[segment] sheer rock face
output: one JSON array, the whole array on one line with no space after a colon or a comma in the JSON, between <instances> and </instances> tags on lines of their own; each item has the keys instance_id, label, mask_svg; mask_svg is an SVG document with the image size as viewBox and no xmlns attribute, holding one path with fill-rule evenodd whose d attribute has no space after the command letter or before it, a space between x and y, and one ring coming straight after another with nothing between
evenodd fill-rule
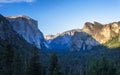
<instances>
[{"instance_id":1,"label":"sheer rock face","mask_svg":"<svg viewBox=\"0 0 120 75\"><path fill-rule=\"evenodd\" d=\"M102 44L103 43L105 43L113 37L118 36L118 35L120 28L120 22L116 22L108 24L103 25L99 23L97 23L95 22L94 24L90 23L85 23L85 24L82 30L90 35L95 39Z\"/></svg>"},{"instance_id":2,"label":"sheer rock face","mask_svg":"<svg viewBox=\"0 0 120 75\"><path fill-rule=\"evenodd\" d=\"M11 36L9 34L8 36L9 30L11 34L11 27L7 24L9 24L9 21L5 20L7 19L5 18L1 15L0 16L0 38L3 39L7 39Z\"/></svg>"},{"instance_id":3,"label":"sheer rock face","mask_svg":"<svg viewBox=\"0 0 120 75\"><path fill-rule=\"evenodd\" d=\"M86 33L84 32L77 32L73 35L75 36L72 36L71 41L71 42L70 46L71 44L70 48L71 46L70 50L73 51L78 51L85 50L89 50L94 46L100 45L99 44L96 40Z\"/></svg>"},{"instance_id":4,"label":"sheer rock face","mask_svg":"<svg viewBox=\"0 0 120 75\"><path fill-rule=\"evenodd\" d=\"M21 16L23 15L19 16L12 16L6 17L7 19L10 23L10 24L16 32L22 36L26 41L32 44L35 43L35 45L39 48L41 48L41 44L42 46L44 42L45 44L45 41L42 33L38 28L38 26L37 21L34 20L26 16Z\"/></svg>"},{"instance_id":5,"label":"sheer rock face","mask_svg":"<svg viewBox=\"0 0 120 75\"><path fill-rule=\"evenodd\" d=\"M92 23L88 22L87 21L82 29L76 29L64 32L58 36L56 38L52 39L51 43L49 44L49 48L57 50L55 49L70 49L72 51L77 50L75 51L85 50L89 50L93 47L98 45L106 43L106 42L114 37L119 36L120 36L120 22L116 22L108 24L106 24L104 25L97 22Z\"/></svg>"},{"instance_id":6,"label":"sheer rock face","mask_svg":"<svg viewBox=\"0 0 120 75\"><path fill-rule=\"evenodd\" d=\"M71 30L64 32L60 34L50 42L49 47L49 49L60 50L66 50L70 49L70 44L71 38L74 34L76 32L81 32L81 29L75 29Z\"/></svg>"},{"instance_id":7,"label":"sheer rock face","mask_svg":"<svg viewBox=\"0 0 120 75\"><path fill-rule=\"evenodd\" d=\"M85 50L89 50L94 46L96 46L100 44L93 38L88 34L84 32L80 29L72 29L74 30L70 30L62 33L60 35L53 39L49 45L50 50L51 49L58 50L65 50L76 51Z\"/></svg>"},{"instance_id":8,"label":"sheer rock face","mask_svg":"<svg viewBox=\"0 0 120 75\"><path fill-rule=\"evenodd\" d=\"M9 26L10 23L9 22L4 16L0 15L0 38L4 40L9 40L9 39L13 40L16 36L17 38L16 34L17 35L16 31L15 33L11 26Z\"/></svg>"},{"instance_id":9,"label":"sheer rock face","mask_svg":"<svg viewBox=\"0 0 120 75\"><path fill-rule=\"evenodd\" d=\"M22 47L21 46L19 43L25 44L23 42L23 41L26 42L20 35L19 37L19 34L13 30L13 29L10 25L10 23L4 16L0 15L0 39L6 40L10 43L16 46Z\"/></svg>"}]
</instances>

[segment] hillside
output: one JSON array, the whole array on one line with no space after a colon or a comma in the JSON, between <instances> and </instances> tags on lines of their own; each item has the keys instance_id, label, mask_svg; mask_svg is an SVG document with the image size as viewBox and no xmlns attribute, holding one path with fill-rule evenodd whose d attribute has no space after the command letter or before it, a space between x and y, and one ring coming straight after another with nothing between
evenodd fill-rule
<instances>
[{"instance_id":1,"label":"hillside","mask_svg":"<svg viewBox=\"0 0 120 75\"><path fill-rule=\"evenodd\" d=\"M100 74L101 75L119 75L120 65L119 59L120 55L120 47L119 22L110 23L110 24L103 25L97 22L94 23L94 24L87 22L83 28L84 29L75 29L66 31L60 34L53 38L50 36L52 39L50 43L47 43L43 36L42 32L38 29L37 22L30 18L26 16L15 16L5 17L1 15L0 16L0 69L0 75L51 75L50 72L53 72L53 75L55 74L60 75L96 75ZM54 67L54 70L50 70L50 69Z\"/></svg>"},{"instance_id":2,"label":"hillside","mask_svg":"<svg viewBox=\"0 0 120 75\"><path fill-rule=\"evenodd\" d=\"M107 24L104 24L104 25L100 23L96 22L92 23L88 22L86 22L83 27L82 29L75 29L66 31L58 35L56 36L58 37L56 37L51 40L50 39L49 48L47 49L60 50L69 50L73 51L75 50L80 51L81 48L83 48L83 45L89 46L90 47L86 49L89 50L93 47L99 45L103 45L107 43L108 44L104 46L110 47L109 46L111 45L107 45L111 42L107 42L110 41L111 39L111 41L115 39L115 37L119 36L120 30L120 24L119 22L115 22ZM114 46L111 46L111 48L114 48L115 44L117 48L119 45L119 41L115 41L116 42L110 44L114 45ZM90 36L88 38L86 37L88 36L84 37L84 35L86 35ZM81 39L84 38L84 39L86 38L86 40ZM76 33L78 34L75 34Z\"/></svg>"},{"instance_id":3,"label":"hillside","mask_svg":"<svg viewBox=\"0 0 120 75\"><path fill-rule=\"evenodd\" d=\"M119 36L115 36L117 37L114 37L105 43L104 45L108 47L109 48L115 48L120 47L120 43Z\"/></svg>"}]
</instances>

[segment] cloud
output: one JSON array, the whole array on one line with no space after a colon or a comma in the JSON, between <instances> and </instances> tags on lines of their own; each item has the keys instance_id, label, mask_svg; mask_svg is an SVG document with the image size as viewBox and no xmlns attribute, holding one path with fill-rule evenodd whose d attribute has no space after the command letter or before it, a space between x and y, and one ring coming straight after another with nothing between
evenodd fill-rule
<instances>
[{"instance_id":1,"label":"cloud","mask_svg":"<svg viewBox=\"0 0 120 75\"><path fill-rule=\"evenodd\" d=\"M29 2L27 3L31 2L34 2L36 0L0 0L0 3L12 3L25 2Z\"/></svg>"}]
</instances>

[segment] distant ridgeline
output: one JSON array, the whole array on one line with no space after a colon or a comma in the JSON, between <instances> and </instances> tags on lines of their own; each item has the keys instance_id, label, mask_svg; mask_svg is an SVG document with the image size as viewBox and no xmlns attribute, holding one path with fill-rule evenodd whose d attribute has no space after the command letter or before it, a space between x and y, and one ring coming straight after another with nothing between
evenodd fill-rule
<instances>
[{"instance_id":1,"label":"distant ridgeline","mask_svg":"<svg viewBox=\"0 0 120 75\"><path fill-rule=\"evenodd\" d=\"M82 29L75 29L64 32L60 34L54 35L45 35L45 37L44 37L42 32L38 29L38 25L36 21L29 17L25 16L13 16L5 17L1 15L0 16L0 75L120 75L120 22L115 22L108 24L103 25L97 22L91 23L87 22Z\"/></svg>"},{"instance_id":2,"label":"distant ridgeline","mask_svg":"<svg viewBox=\"0 0 120 75\"><path fill-rule=\"evenodd\" d=\"M55 35L52 37L57 36L54 38L50 37L52 38L49 37L49 39L47 39L49 45L49 49L54 50L69 50L74 51L89 50L96 46L101 45L105 46L109 48L115 48L120 47L120 22L115 22L108 24L103 25L97 22L92 23L88 22L86 22L82 29L75 29L64 32L56 36L57 35Z\"/></svg>"},{"instance_id":3,"label":"distant ridgeline","mask_svg":"<svg viewBox=\"0 0 120 75\"><path fill-rule=\"evenodd\" d=\"M0 37L5 40L6 39L11 39L9 40L11 41L15 41L13 40L18 39L17 36L21 37L29 43L31 44L35 44L37 48L45 50L47 49L50 50L65 50L76 51L87 50L91 50L93 47L101 45L105 46L109 48L116 48L120 46L119 41L120 43L120 22L115 22L108 24L106 24L104 25L97 22L92 23L88 22L86 22L82 29L75 29L63 32L63 33L55 35L44 35L43 37L43 33L38 29L38 26L37 21L29 17L23 15L17 16L11 16L3 17L1 14L1 26L0 31L1 29ZM5 25L2 26L2 24L5 24ZM14 43L18 41L13 42ZM10 38L15 38L13 39ZM6 25L6 27L4 26ZM6 29L6 32L5 30Z\"/></svg>"}]
</instances>

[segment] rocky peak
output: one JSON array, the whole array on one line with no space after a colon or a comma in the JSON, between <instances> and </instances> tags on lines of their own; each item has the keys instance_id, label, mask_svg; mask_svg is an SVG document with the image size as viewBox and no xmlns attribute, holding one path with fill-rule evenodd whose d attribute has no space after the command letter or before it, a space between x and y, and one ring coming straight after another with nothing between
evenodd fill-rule
<instances>
[{"instance_id":1,"label":"rocky peak","mask_svg":"<svg viewBox=\"0 0 120 75\"><path fill-rule=\"evenodd\" d=\"M5 39L9 38L9 35L6 35L10 32L9 31L11 32L11 27L9 25L9 21L7 20L6 19L4 16L0 15L0 38Z\"/></svg>"},{"instance_id":2,"label":"rocky peak","mask_svg":"<svg viewBox=\"0 0 120 75\"><path fill-rule=\"evenodd\" d=\"M119 22L115 22L108 24L103 25L97 22L94 22L94 24L88 22L86 23L85 24L82 30L90 35L98 41L98 42L103 43L107 42L109 40L113 37L117 36L119 32L120 27L120 23Z\"/></svg>"},{"instance_id":3,"label":"rocky peak","mask_svg":"<svg viewBox=\"0 0 120 75\"><path fill-rule=\"evenodd\" d=\"M19 36L19 34L13 30L13 28L11 27L10 22L4 16L0 15L0 39L7 40L10 43L16 46L19 45L20 47L21 45L19 43L22 43L22 41L26 42L21 36ZM18 43L18 42L20 42Z\"/></svg>"},{"instance_id":4,"label":"rocky peak","mask_svg":"<svg viewBox=\"0 0 120 75\"><path fill-rule=\"evenodd\" d=\"M98 22L94 21L94 26L99 27L99 28L103 27L103 24L102 24Z\"/></svg>"},{"instance_id":5,"label":"rocky peak","mask_svg":"<svg viewBox=\"0 0 120 75\"><path fill-rule=\"evenodd\" d=\"M87 29L91 30L93 27L94 26L93 23L87 22L86 22L83 28L83 30L89 30Z\"/></svg>"},{"instance_id":6,"label":"rocky peak","mask_svg":"<svg viewBox=\"0 0 120 75\"><path fill-rule=\"evenodd\" d=\"M26 21L29 25L33 25L33 27L38 28L38 22L35 20L27 16L23 15L20 15L16 16L6 16L6 17L9 21L10 22L18 21L19 24L19 21L22 25L22 23L26 23Z\"/></svg>"},{"instance_id":7,"label":"rocky peak","mask_svg":"<svg viewBox=\"0 0 120 75\"><path fill-rule=\"evenodd\" d=\"M6 17L7 19L10 23L10 24L16 32L22 36L26 41L32 44L32 43L36 43L34 44L39 48L41 48L41 45L44 45L42 43L44 42L44 38L42 33L38 28L38 22L35 20L29 17L22 15L18 16L10 16Z\"/></svg>"},{"instance_id":8,"label":"rocky peak","mask_svg":"<svg viewBox=\"0 0 120 75\"><path fill-rule=\"evenodd\" d=\"M16 16L5 16L8 18L14 18L12 19L16 18L14 19L18 18L22 18L29 19L33 19L29 17L24 15L18 15Z\"/></svg>"},{"instance_id":9,"label":"rocky peak","mask_svg":"<svg viewBox=\"0 0 120 75\"><path fill-rule=\"evenodd\" d=\"M120 29L120 25L119 22L115 22L111 24L111 30L118 34Z\"/></svg>"},{"instance_id":10,"label":"rocky peak","mask_svg":"<svg viewBox=\"0 0 120 75\"><path fill-rule=\"evenodd\" d=\"M82 30L88 33L88 34L93 35L100 31L101 28L102 30L103 25L97 22L94 22L94 24L89 22L86 22Z\"/></svg>"},{"instance_id":11,"label":"rocky peak","mask_svg":"<svg viewBox=\"0 0 120 75\"><path fill-rule=\"evenodd\" d=\"M70 43L72 35L73 36L75 32L81 32L83 30L79 29L75 29L67 31L66 31L60 34L51 41L49 45L50 47L49 46L50 49L61 50L66 50L70 48Z\"/></svg>"},{"instance_id":12,"label":"rocky peak","mask_svg":"<svg viewBox=\"0 0 120 75\"><path fill-rule=\"evenodd\" d=\"M74 29L66 31L59 35L66 35L64 34L70 35L72 35L70 36L74 35L75 32L81 32L83 30L79 29Z\"/></svg>"},{"instance_id":13,"label":"rocky peak","mask_svg":"<svg viewBox=\"0 0 120 75\"><path fill-rule=\"evenodd\" d=\"M46 34L45 36L44 34L44 38L47 40L52 39L56 36L54 35L50 35Z\"/></svg>"},{"instance_id":14,"label":"rocky peak","mask_svg":"<svg viewBox=\"0 0 120 75\"><path fill-rule=\"evenodd\" d=\"M85 50L89 50L94 46L96 46L100 44L93 38L88 34L84 32L75 32L74 36L72 36L70 44L70 49L71 51L75 51L76 49L76 51Z\"/></svg>"}]
</instances>

